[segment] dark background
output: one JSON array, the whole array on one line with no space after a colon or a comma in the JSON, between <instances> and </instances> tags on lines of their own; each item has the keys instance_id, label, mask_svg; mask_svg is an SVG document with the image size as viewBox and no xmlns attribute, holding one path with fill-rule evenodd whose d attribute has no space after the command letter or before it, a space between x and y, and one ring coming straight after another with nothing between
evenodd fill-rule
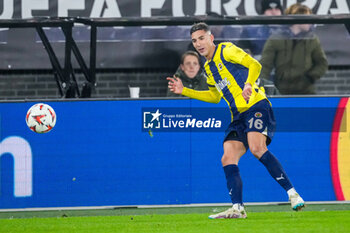
<instances>
[{"instance_id":1,"label":"dark background","mask_svg":"<svg viewBox=\"0 0 350 233\"><path fill-rule=\"evenodd\" d=\"M181 54L188 49L190 43L189 34L189 27L177 27L173 26L153 28L147 27L111 28L98 28L97 68L107 69L124 68L177 68ZM51 64L40 40L34 29L1 29L0 34L0 70L17 69L51 69ZM349 34L343 25L318 25L315 30L320 39L327 56L330 66L350 66L350 57ZM116 0L121 17L142 17L141 0ZM89 28L82 26L76 26L73 33L75 39L86 62L89 63ZM59 59L63 62L64 48L64 37L59 28L45 29ZM326 12L331 15L339 6L340 2L350 5L350 0L333 0L330 6L323 0L318 0L312 9L316 13ZM58 14L58 0L49 1L49 10L32 10L32 16L66 16ZM90 17L93 5L98 1L86 0L83 10L69 10L67 16L77 17ZM164 0L163 6L159 9L155 9L151 11L152 16L174 16L172 0ZM195 0L183 1L183 14L193 16L197 8ZM21 0L13 0L14 10L12 18L23 18ZM240 15L251 14L245 7L245 1L241 0L234 11ZM235 13L228 12L224 5L234 0L221 0L221 14L231 16ZM239 40L239 36L229 37L222 37L215 33L215 27L213 27L214 34L218 39L235 42ZM206 0L206 13L211 13L211 0ZM104 16L109 7L105 2L100 16ZM255 11L260 12L260 0L255 0ZM239 26L232 27L228 26L223 30L242 30ZM4 0L0 1L0 14L4 14ZM74 66L78 67L73 57ZM287 1L282 1L285 7ZM349 9L341 9L345 12Z\"/></svg>"}]
</instances>

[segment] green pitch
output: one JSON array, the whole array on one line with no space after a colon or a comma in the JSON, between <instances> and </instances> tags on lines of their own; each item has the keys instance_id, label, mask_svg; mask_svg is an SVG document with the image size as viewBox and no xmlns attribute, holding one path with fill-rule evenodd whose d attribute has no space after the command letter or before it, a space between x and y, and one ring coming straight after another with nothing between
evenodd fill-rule
<instances>
[{"instance_id":1,"label":"green pitch","mask_svg":"<svg viewBox=\"0 0 350 233\"><path fill-rule=\"evenodd\" d=\"M66 232L70 233L79 232L119 232L128 232L132 233L143 232L180 232L184 233L193 232L199 233L206 232L233 232L237 233L242 232L246 233L255 232L264 233L293 232L313 232L317 233L330 232L339 232L343 233L350 232L350 204L341 204L335 205L309 205L305 211L297 212L293 212L289 210L289 206L248 206L248 219L229 219L211 220L207 218L210 213L225 210L227 207L199 207L144 209L131 208L123 209L67 211L52 211L5 213L0 213L0 232L33 232L37 233L44 232Z\"/></svg>"}]
</instances>

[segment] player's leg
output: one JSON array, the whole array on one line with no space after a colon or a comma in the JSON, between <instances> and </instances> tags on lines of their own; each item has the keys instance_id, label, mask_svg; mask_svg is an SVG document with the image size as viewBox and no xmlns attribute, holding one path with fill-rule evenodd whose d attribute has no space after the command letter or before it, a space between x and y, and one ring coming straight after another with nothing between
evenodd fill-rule
<instances>
[{"instance_id":1,"label":"player's leg","mask_svg":"<svg viewBox=\"0 0 350 233\"><path fill-rule=\"evenodd\" d=\"M267 149L266 142L266 136L261 133L257 132L248 132L248 135L247 133L249 147L253 155L266 167L270 174L286 191L290 190L293 186L290 181L285 171L280 163L276 157Z\"/></svg>"},{"instance_id":2,"label":"player's leg","mask_svg":"<svg viewBox=\"0 0 350 233\"><path fill-rule=\"evenodd\" d=\"M231 218L246 218L246 213L243 206L242 193L242 182L238 166L239 159L246 153L246 148L241 141L231 140L226 140L223 145L224 149L224 153L221 160L223 167L227 183L227 187L230 195L233 206L227 210L223 212L209 216L210 219Z\"/></svg>"},{"instance_id":3,"label":"player's leg","mask_svg":"<svg viewBox=\"0 0 350 233\"><path fill-rule=\"evenodd\" d=\"M245 131L247 135L249 147L254 156L265 166L271 175L287 192L290 199L293 210L298 210L304 206L304 202L301 197L297 194L286 173L282 166L276 157L268 150L267 146L271 141L273 137L275 128L275 120L273 112L271 106L267 100L264 100L259 102L250 109L247 112L245 116Z\"/></svg>"},{"instance_id":4,"label":"player's leg","mask_svg":"<svg viewBox=\"0 0 350 233\"><path fill-rule=\"evenodd\" d=\"M266 136L259 132L248 132L247 135L249 147L252 153L266 168L272 177L286 190L290 200L292 208L297 211L304 207L304 201L295 190L291 182L288 177L287 173L286 173L278 159L267 149L266 142Z\"/></svg>"},{"instance_id":5,"label":"player's leg","mask_svg":"<svg viewBox=\"0 0 350 233\"><path fill-rule=\"evenodd\" d=\"M227 187L233 204L238 204L243 205L242 194L242 182L238 166L239 159L246 153L246 149L242 142L238 141L228 140L230 141L225 141L223 146L224 148L224 153L221 160L225 175L227 183Z\"/></svg>"}]
</instances>

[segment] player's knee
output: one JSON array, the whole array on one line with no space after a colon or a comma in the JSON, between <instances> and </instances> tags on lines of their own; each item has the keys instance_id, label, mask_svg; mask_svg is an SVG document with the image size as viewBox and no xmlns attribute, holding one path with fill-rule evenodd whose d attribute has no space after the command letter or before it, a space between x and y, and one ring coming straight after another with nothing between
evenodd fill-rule
<instances>
[{"instance_id":1,"label":"player's knee","mask_svg":"<svg viewBox=\"0 0 350 233\"><path fill-rule=\"evenodd\" d=\"M235 157L232 155L225 153L224 153L221 159L221 162L223 166L225 166L231 164L235 164L237 163Z\"/></svg>"},{"instance_id":2,"label":"player's knee","mask_svg":"<svg viewBox=\"0 0 350 233\"><path fill-rule=\"evenodd\" d=\"M224 167L226 165L229 164L230 160L230 157L226 154L224 153L221 159L221 162Z\"/></svg>"},{"instance_id":3,"label":"player's knee","mask_svg":"<svg viewBox=\"0 0 350 233\"><path fill-rule=\"evenodd\" d=\"M267 149L266 146L255 145L251 145L253 146L250 146L250 150L253 155L257 158L259 158L265 153Z\"/></svg>"},{"instance_id":4,"label":"player's knee","mask_svg":"<svg viewBox=\"0 0 350 233\"><path fill-rule=\"evenodd\" d=\"M223 166L225 166L231 164L235 164L237 165L239 160L241 156L240 154L224 153L221 159L221 162ZM242 154L244 154L243 152Z\"/></svg>"}]
</instances>

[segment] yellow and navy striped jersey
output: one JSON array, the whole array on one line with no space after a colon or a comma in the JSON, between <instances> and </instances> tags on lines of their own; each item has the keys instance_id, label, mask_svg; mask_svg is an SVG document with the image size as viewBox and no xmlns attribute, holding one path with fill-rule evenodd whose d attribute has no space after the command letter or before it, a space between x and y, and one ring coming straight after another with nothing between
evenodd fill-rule
<instances>
[{"instance_id":1,"label":"yellow and navy striped jersey","mask_svg":"<svg viewBox=\"0 0 350 233\"><path fill-rule=\"evenodd\" d=\"M255 82L259 75L261 65L241 49L229 42L225 42L217 45L213 56L211 60L207 60L204 66L204 69L207 76L207 82L209 87L209 91L195 91L184 88L182 94L187 96L193 98L209 102L219 102L221 98L224 98L230 108L232 119L233 120L237 119L240 113L244 112L252 106L263 99L267 99L263 90L259 88ZM248 103L243 97L242 94L244 86L248 82L252 85L252 94ZM258 64L258 68L248 66L252 63ZM254 74L252 79L251 74ZM248 76L251 78L248 80ZM257 70L252 70L253 68Z\"/></svg>"}]
</instances>

